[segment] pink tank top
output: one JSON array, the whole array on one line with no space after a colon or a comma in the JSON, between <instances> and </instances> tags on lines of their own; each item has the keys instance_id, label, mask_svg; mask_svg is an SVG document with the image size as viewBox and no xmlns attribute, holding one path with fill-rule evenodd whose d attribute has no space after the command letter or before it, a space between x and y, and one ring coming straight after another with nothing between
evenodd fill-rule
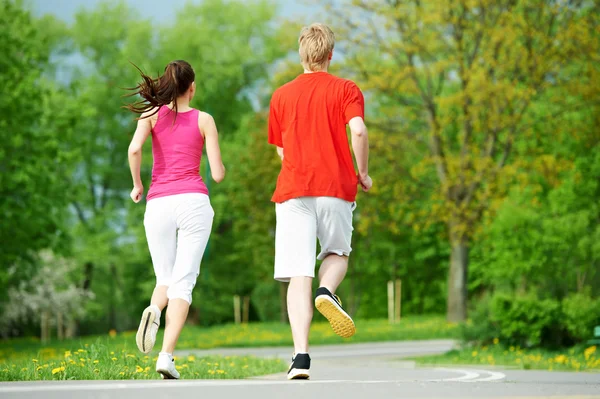
<instances>
[{"instance_id":1,"label":"pink tank top","mask_svg":"<svg viewBox=\"0 0 600 399\"><path fill-rule=\"evenodd\" d=\"M184 112L178 112L175 119L175 112L163 105L159 110L156 124L152 130L152 142L153 162L152 179L146 200L172 195L187 193L199 193L208 194L208 190L199 173L199 168L204 144L204 140L198 125L199 110L194 109Z\"/></svg>"}]
</instances>

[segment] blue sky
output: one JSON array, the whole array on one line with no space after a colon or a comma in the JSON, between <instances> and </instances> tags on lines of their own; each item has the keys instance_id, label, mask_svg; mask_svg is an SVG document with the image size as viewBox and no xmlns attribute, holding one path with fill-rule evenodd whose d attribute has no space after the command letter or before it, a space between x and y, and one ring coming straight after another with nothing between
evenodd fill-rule
<instances>
[{"instance_id":1,"label":"blue sky","mask_svg":"<svg viewBox=\"0 0 600 399\"><path fill-rule=\"evenodd\" d=\"M77 11L82 8L92 8L103 0L26 0L30 8L37 17L48 13L53 14L65 21L72 22ZM158 21L173 18L176 11L189 1L198 2L202 0L126 0L127 3L139 11L140 15L144 17L148 17ZM281 15L287 17L295 17L305 19L311 12L312 7L307 5L306 1L290 0L277 0L273 2L278 4Z\"/></svg>"}]
</instances>

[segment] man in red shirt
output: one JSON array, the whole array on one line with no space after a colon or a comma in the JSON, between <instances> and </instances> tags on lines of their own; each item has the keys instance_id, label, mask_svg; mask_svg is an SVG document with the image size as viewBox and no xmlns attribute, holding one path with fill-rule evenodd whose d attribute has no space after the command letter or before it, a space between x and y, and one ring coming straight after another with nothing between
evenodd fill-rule
<instances>
[{"instance_id":1,"label":"man in red shirt","mask_svg":"<svg viewBox=\"0 0 600 399\"><path fill-rule=\"evenodd\" d=\"M346 274L351 247L352 219L358 183L365 192L371 188L372 181L368 174L368 137L364 119L364 97L354 82L331 75L327 71L333 54L334 35L330 28L322 24L314 24L302 29L299 39L299 51L304 73L275 91L271 99L269 122L269 143L276 145L278 153L282 160L282 167L272 200L276 203L275 279L289 282L287 301L295 352L288 374L288 379L309 379L310 358L308 352L308 335L313 314L312 301L312 283L315 268L316 240L320 242L321 250L317 258L323 261L319 271L320 286L316 292L315 306L329 321L334 331L342 337L351 337L355 331L354 321L342 308L341 300L334 293ZM345 126L350 126L353 147L359 174L355 171Z\"/></svg>"}]
</instances>

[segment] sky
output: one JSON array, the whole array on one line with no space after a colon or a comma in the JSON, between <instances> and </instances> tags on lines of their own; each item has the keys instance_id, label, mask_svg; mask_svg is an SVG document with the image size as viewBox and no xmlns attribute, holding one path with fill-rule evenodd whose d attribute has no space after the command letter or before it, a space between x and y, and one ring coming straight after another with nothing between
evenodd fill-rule
<instances>
[{"instance_id":1,"label":"sky","mask_svg":"<svg viewBox=\"0 0 600 399\"><path fill-rule=\"evenodd\" d=\"M103 0L26 0L34 15L39 16L50 13L69 23L73 21L75 13L82 8L93 8ZM159 21L173 18L176 11L189 1L196 3L202 0L126 0L126 3L138 10L142 17L148 17L154 20ZM307 5L306 0L274 0L279 6L281 15L285 17L296 17L307 18L306 16L311 14L312 7Z\"/></svg>"}]
</instances>

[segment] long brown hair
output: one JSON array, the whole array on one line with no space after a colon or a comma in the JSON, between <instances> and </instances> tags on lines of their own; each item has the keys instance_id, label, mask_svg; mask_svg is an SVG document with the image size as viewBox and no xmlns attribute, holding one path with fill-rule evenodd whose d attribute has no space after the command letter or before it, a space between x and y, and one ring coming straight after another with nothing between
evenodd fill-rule
<instances>
[{"instance_id":1,"label":"long brown hair","mask_svg":"<svg viewBox=\"0 0 600 399\"><path fill-rule=\"evenodd\" d=\"M189 63L183 60L176 60L171 62L166 66L163 74L155 79L145 74L139 67L132 63L132 64L140 73L142 80L136 87L126 89L134 92L125 96L127 97L139 95L144 99L123 106L131 111L140 115L154 109L153 113L146 116L147 117L156 114L161 106L170 104L172 101L174 105L175 116L177 116L177 98L185 93L189 88L195 79L195 72Z\"/></svg>"}]
</instances>

